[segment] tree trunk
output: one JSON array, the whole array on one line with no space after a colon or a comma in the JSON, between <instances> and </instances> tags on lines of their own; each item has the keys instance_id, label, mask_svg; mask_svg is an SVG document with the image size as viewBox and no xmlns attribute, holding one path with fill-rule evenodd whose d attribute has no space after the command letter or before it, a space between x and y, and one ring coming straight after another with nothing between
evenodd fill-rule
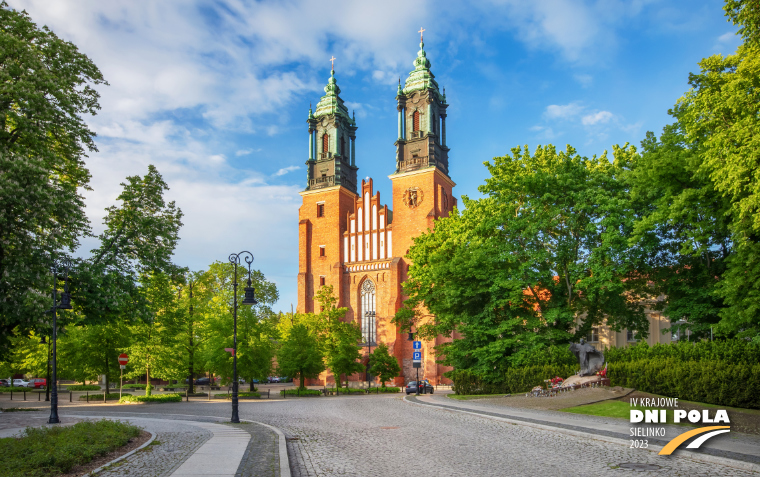
<instances>
[{"instance_id":1,"label":"tree trunk","mask_svg":"<svg viewBox=\"0 0 760 477\"><path fill-rule=\"evenodd\" d=\"M146 396L150 396L151 394L150 376L149 371L149 365L146 364Z\"/></svg>"},{"instance_id":2,"label":"tree trunk","mask_svg":"<svg viewBox=\"0 0 760 477\"><path fill-rule=\"evenodd\" d=\"M194 391L194 357L193 338L193 334L192 324L190 324L189 343L189 366L188 373L189 371L188 384L188 392L192 394Z\"/></svg>"},{"instance_id":3,"label":"tree trunk","mask_svg":"<svg viewBox=\"0 0 760 477\"><path fill-rule=\"evenodd\" d=\"M108 356L108 352L106 352L105 355L105 394L108 394L109 390L109 378L108 373L109 369L108 365L109 363Z\"/></svg>"}]
</instances>

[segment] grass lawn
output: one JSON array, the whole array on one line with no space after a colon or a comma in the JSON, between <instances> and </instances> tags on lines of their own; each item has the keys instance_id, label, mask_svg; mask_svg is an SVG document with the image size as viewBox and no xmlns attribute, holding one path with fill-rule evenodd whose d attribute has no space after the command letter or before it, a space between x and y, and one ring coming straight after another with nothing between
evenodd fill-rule
<instances>
[{"instance_id":1,"label":"grass lawn","mask_svg":"<svg viewBox=\"0 0 760 477\"><path fill-rule=\"evenodd\" d=\"M21 438L0 438L0 475L8 477L48 477L68 473L74 466L89 463L93 458L103 455L125 445L132 439L140 435L141 429L135 426L115 421L102 420L93 422L87 421L78 423L71 427L27 428Z\"/></svg>"},{"instance_id":2,"label":"grass lawn","mask_svg":"<svg viewBox=\"0 0 760 477\"><path fill-rule=\"evenodd\" d=\"M461 400L470 400L490 398L499 397L505 397L509 395L501 393L502 394L494 394L472 395L466 395L448 394L447 397L452 399Z\"/></svg>"},{"instance_id":3,"label":"grass lawn","mask_svg":"<svg viewBox=\"0 0 760 477\"><path fill-rule=\"evenodd\" d=\"M627 402L612 400L563 409L559 411L571 413L582 414L618 418L630 420L630 410L634 409L643 411L649 409L656 409L651 407L636 406L632 406ZM673 409L667 409L667 423L673 424Z\"/></svg>"}]
</instances>

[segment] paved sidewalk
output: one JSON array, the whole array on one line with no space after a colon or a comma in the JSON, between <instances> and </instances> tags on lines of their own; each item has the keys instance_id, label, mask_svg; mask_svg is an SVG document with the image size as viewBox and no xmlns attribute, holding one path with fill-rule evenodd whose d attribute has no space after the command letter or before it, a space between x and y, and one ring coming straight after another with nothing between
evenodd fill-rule
<instances>
[{"instance_id":1,"label":"paved sidewalk","mask_svg":"<svg viewBox=\"0 0 760 477\"><path fill-rule=\"evenodd\" d=\"M210 431L214 435L198 449L173 473L170 477L186 477L202 475L208 476L229 477L235 476L248 446L250 435L243 430L219 424L200 422L192 422L191 425Z\"/></svg>"},{"instance_id":2,"label":"paved sidewalk","mask_svg":"<svg viewBox=\"0 0 760 477\"><path fill-rule=\"evenodd\" d=\"M425 405L429 405L447 409L464 411L538 425L564 429L617 439L632 440L630 431L632 427L642 427L621 419L542 410L516 408L488 403L481 403L476 400L461 401L448 398L444 395L429 395L420 397L409 396L409 401ZM674 455L687 456L691 453L711 455L753 464L756 468L760 468L760 437L732 432L710 439L698 449L692 449L688 451L677 450ZM649 426L665 427L665 437L646 437L651 445L663 446L674 437L692 428L691 426L650 424Z\"/></svg>"}]
</instances>

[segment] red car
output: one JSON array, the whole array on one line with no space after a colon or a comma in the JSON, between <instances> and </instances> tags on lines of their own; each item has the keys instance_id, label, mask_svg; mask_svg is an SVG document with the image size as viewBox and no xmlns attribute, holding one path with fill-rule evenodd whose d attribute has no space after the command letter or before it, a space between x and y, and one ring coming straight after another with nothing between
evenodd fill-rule
<instances>
[{"instance_id":1,"label":"red car","mask_svg":"<svg viewBox=\"0 0 760 477\"><path fill-rule=\"evenodd\" d=\"M38 388L42 388L46 387L46 379L44 378L33 378L29 380L29 387Z\"/></svg>"}]
</instances>

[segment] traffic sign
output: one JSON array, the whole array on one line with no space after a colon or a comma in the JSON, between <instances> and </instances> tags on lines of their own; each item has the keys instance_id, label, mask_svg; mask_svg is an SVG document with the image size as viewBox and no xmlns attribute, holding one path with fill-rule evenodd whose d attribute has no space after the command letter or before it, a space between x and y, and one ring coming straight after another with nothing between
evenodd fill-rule
<instances>
[{"instance_id":1,"label":"traffic sign","mask_svg":"<svg viewBox=\"0 0 760 477\"><path fill-rule=\"evenodd\" d=\"M421 349L421 341L413 341L413 349L417 350Z\"/></svg>"},{"instance_id":2,"label":"traffic sign","mask_svg":"<svg viewBox=\"0 0 760 477\"><path fill-rule=\"evenodd\" d=\"M421 361L422 359L421 354L423 354L419 351L415 351L414 353L413 351L413 361Z\"/></svg>"},{"instance_id":3,"label":"traffic sign","mask_svg":"<svg viewBox=\"0 0 760 477\"><path fill-rule=\"evenodd\" d=\"M122 365L126 365L128 362L128 355L124 353L123 353L119 355L118 360L119 364Z\"/></svg>"},{"instance_id":4,"label":"traffic sign","mask_svg":"<svg viewBox=\"0 0 760 477\"><path fill-rule=\"evenodd\" d=\"M120 369L122 369L122 370L126 368L126 365L120 365Z\"/></svg>"}]
</instances>

